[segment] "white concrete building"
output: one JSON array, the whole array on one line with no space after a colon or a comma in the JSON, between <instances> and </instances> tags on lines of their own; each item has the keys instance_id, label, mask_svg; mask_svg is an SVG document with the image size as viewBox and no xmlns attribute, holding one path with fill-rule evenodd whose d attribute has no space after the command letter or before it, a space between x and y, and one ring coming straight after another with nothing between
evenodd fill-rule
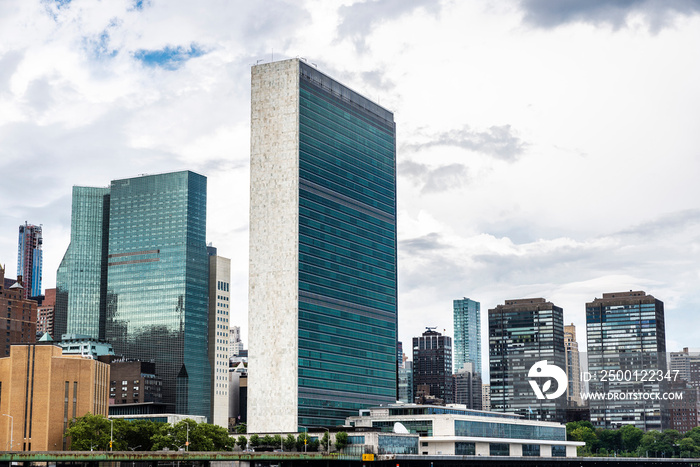
<instances>
[{"instance_id":1,"label":"white concrete building","mask_svg":"<svg viewBox=\"0 0 700 467\"><path fill-rule=\"evenodd\" d=\"M420 434L419 455L454 455L536 457L577 457L576 447L586 445L582 442L566 441L566 426L558 423L528 420L518 415L465 409L454 406L439 406L408 404L390 404L361 411L359 416L347 418L346 426L374 428L386 432L393 431L395 425L398 421L411 433Z\"/></svg>"},{"instance_id":2,"label":"white concrete building","mask_svg":"<svg viewBox=\"0 0 700 467\"><path fill-rule=\"evenodd\" d=\"M230 259L217 256L215 248L209 247L209 350L209 359L212 373L211 390L211 423L228 429L229 407L229 377L228 373L229 361L230 299Z\"/></svg>"}]
</instances>

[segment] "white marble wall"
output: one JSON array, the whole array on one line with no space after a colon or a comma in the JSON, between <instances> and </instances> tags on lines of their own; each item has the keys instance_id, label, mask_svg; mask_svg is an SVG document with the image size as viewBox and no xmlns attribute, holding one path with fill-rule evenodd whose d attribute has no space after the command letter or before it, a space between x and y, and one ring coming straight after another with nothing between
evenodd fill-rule
<instances>
[{"instance_id":1,"label":"white marble wall","mask_svg":"<svg viewBox=\"0 0 700 467\"><path fill-rule=\"evenodd\" d=\"M298 319L298 270L299 114L299 64L297 59L259 65L252 67L251 135L249 290L249 357L248 432L297 431Z\"/></svg>"}]
</instances>

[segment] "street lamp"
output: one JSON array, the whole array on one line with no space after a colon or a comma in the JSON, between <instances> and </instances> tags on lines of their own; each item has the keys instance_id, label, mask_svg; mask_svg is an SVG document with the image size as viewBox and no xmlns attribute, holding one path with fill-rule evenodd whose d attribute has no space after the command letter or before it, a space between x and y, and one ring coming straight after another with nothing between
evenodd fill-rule
<instances>
[{"instance_id":1,"label":"street lamp","mask_svg":"<svg viewBox=\"0 0 700 467\"><path fill-rule=\"evenodd\" d=\"M13 449L13 418L11 415L5 414L1 414L4 416L6 416L10 418L11 419L10 438L10 451L14 450Z\"/></svg>"},{"instance_id":2,"label":"street lamp","mask_svg":"<svg viewBox=\"0 0 700 467\"><path fill-rule=\"evenodd\" d=\"M114 420L112 419L109 421L111 422L110 439L110 452L113 451L113 426Z\"/></svg>"},{"instance_id":3,"label":"street lamp","mask_svg":"<svg viewBox=\"0 0 700 467\"><path fill-rule=\"evenodd\" d=\"M184 424L185 422L187 428L186 441L185 448L186 446L186 451L189 451L189 425L187 421L184 421Z\"/></svg>"}]
</instances>

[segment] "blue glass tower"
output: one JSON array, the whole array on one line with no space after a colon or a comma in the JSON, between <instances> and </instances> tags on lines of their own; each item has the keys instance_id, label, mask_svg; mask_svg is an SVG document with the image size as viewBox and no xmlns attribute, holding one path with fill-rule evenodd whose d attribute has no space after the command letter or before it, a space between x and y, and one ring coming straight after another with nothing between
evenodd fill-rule
<instances>
[{"instance_id":1,"label":"blue glass tower","mask_svg":"<svg viewBox=\"0 0 700 467\"><path fill-rule=\"evenodd\" d=\"M54 323L54 338L60 338L62 334L83 334L98 339L105 339L105 318L107 271L106 265L109 219L109 188L78 187L74 186L72 192L71 229L71 241L57 271L56 282L56 299Z\"/></svg>"},{"instance_id":2,"label":"blue glass tower","mask_svg":"<svg viewBox=\"0 0 700 467\"><path fill-rule=\"evenodd\" d=\"M155 360L157 373L163 378L163 401L174 406L177 413L210 416L210 367L207 355L208 329L208 289L209 261L206 248L206 177L187 171L112 181L110 189L110 201L106 337L114 345L115 353L142 360Z\"/></svg>"},{"instance_id":3,"label":"blue glass tower","mask_svg":"<svg viewBox=\"0 0 700 467\"><path fill-rule=\"evenodd\" d=\"M393 114L297 59L255 66L252 71L250 281L250 381L249 428L253 431L295 431L301 426L336 425L361 408L397 400L396 197L395 128Z\"/></svg>"},{"instance_id":4,"label":"blue glass tower","mask_svg":"<svg viewBox=\"0 0 700 467\"><path fill-rule=\"evenodd\" d=\"M206 177L185 171L111 181L110 188L74 187L71 233L71 242L57 273L56 333L78 333L109 340L117 354L144 361L156 361L156 371L163 381L163 401L176 413L210 416L210 366L208 358L208 299L209 261L206 248Z\"/></svg>"},{"instance_id":5,"label":"blue glass tower","mask_svg":"<svg viewBox=\"0 0 700 467\"><path fill-rule=\"evenodd\" d=\"M465 363L473 363L475 372L481 376L481 334L480 311L480 303L466 298L453 300L454 347L453 348L453 370L455 373L462 368Z\"/></svg>"},{"instance_id":6,"label":"blue glass tower","mask_svg":"<svg viewBox=\"0 0 700 467\"><path fill-rule=\"evenodd\" d=\"M39 297L42 293L42 246L43 242L42 231L42 226L31 225L26 222L19 226L18 253L17 276L22 276L23 284L24 289L22 293L24 298Z\"/></svg>"}]
</instances>

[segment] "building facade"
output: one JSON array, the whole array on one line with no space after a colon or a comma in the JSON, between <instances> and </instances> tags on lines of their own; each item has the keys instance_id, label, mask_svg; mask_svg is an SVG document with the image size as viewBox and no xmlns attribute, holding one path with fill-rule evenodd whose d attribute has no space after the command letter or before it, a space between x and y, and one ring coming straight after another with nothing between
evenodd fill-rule
<instances>
[{"instance_id":1,"label":"building facade","mask_svg":"<svg viewBox=\"0 0 700 467\"><path fill-rule=\"evenodd\" d=\"M486 411L490 411L491 409L490 396L490 384L482 384L482 410Z\"/></svg>"},{"instance_id":2,"label":"building facade","mask_svg":"<svg viewBox=\"0 0 700 467\"><path fill-rule=\"evenodd\" d=\"M345 425L356 429L369 428L385 433L392 432L397 421L411 433L420 435L419 454L426 455L494 456L533 457L576 457L576 448L586 444L582 442L566 441L566 426L558 423L529 420L516 415L471 410L452 406L437 406L413 404L391 404L387 406L373 407L362 411L359 416L349 417Z\"/></svg>"},{"instance_id":3,"label":"building facade","mask_svg":"<svg viewBox=\"0 0 700 467\"><path fill-rule=\"evenodd\" d=\"M566 372L568 381L567 396L567 404L570 406L582 406L581 391L581 373L579 352L576 337L576 330L574 324L564 326L564 340L566 351Z\"/></svg>"},{"instance_id":4,"label":"building facade","mask_svg":"<svg viewBox=\"0 0 700 467\"><path fill-rule=\"evenodd\" d=\"M57 295L55 330L57 334L83 334L111 342L116 353L130 359L156 362L157 372L163 379L163 400L170 412L211 417L211 371L208 357L209 279L209 261L206 248L206 177L189 171L113 180L108 188L73 187L71 242L57 273Z\"/></svg>"},{"instance_id":5,"label":"building facade","mask_svg":"<svg viewBox=\"0 0 700 467\"><path fill-rule=\"evenodd\" d=\"M209 258L209 362L212 370L211 389L211 423L228 429L229 423L229 350L230 328L230 259L218 256L214 247L208 247Z\"/></svg>"},{"instance_id":6,"label":"building facade","mask_svg":"<svg viewBox=\"0 0 700 467\"><path fill-rule=\"evenodd\" d=\"M249 319L250 390L249 431L297 431L299 426L336 425L363 406L396 401L397 384L396 143L393 114L301 61L296 59L253 66L252 70Z\"/></svg>"},{"instance_id":7,"label":"building facade","mask_svg":"<svg viewBox=\"0 0 700 467\"><path fill-rule=\"evenodd\" d=\"M108 416L108 396L109 368L105 363L77 356L62 356L62 348L51 345L12 345L10 357L0 358L0 413L10 415L0 417L0 447L12 445L10 451L47 451L66 450L70 441L63 436L70 420L89 413Z\"/></svg>"},{"instance_id":8,"label":"building facade","mask_svg":"<svg viewBox=\"0 0 700 467\"><path fill-rule=\"evenodd\" d=\"M481 351L481 334L480 303L465 297L466 298L453 300L454 349L453 347L453 367L455 372L463 367L465 363L473 363L473 372L482 375Z\"/></svg>"},{"instance_id":9,"label":"building facade","mask_svg":"<svg viewBox=\"0 0 700 467\"><path fill-rule=\"evenodd\" d=\"M483 410L482 393L482 382L481 375L475 371L472 363L465 363L462 368L457 370L453 376L454 399L454 403L466 406L468 409Z\"/></svg>"},{"instance_id":10,"label":"building facade","mask_svg":"<svg viewBox=\"0 0 700 467\"><path fill-rule=\"evenodd\" d=\"M491 410L495 411L513 413L540 420L561 422L565 420L566 397L548 398L538 398L531 384L530 372L538 362L546 361L547 365L556 365L565 376L566 356L564 342L563 309L542 298L529 298L527 299L507 300L505 304L489 310L489 337L491 402Z\"/></svg>"},{"instance_id":11,"label":"building facade","mask_svg":"<svg viewBox=\"0 0 700 467\"><path fill-rule=\"evenodd\" d=\"M42 231L42 227L26 223L19 226L18 254L17 275L18 279L22 277L23 293L23 298L27 299L42 295L42 246L43 242Z\"/></svg>"},{"instance_id":12,"label":"building facade","mask_svg":"<svg viewBox=\"0 0 700 467\"><path fill-rule=\"evenodd\" d=\"M25 299L24 289L18 282L6 281L4 267L0 266L0 337L0 357L10 356L11 344L29 344L36 341L37 317L37 303L33 300Z\"/></svg>"},{"instance_id":13,"label":"building facade","mask_svg":"<svg viewBox=\"0 0 700 467\"><path fill-rule=\"evenodd\" d=\"M108 239L109 231L109 188L78 187L74 186L72 190L71 225L71 234L70 243L58 268L56 278L56 301L54 317L54 336L60 336L64 334L85 334L101 340L105 338Z\"/></svg>"},{"instance_id":14,"label":"building facade","mask_svg":"<svg viewBox=\"0 0 700 467\"><path fill-rule=\"evenodd\" d=\"M413 338L413 391L416 398L419 394L419 386L425 385L429 387L430 395L440 399L446 404L452 403L454 398L452 371L452 340L449 336L445 336L429 327L421 336Z\"/></svg>"},{"instance_id":15,"label":"building facade","mask_svg":"<svg viewBox=\"0 0 700 467\"><path fill-rule=\"evenodd\" d=\"M56 296L56 288L45 289L45 297L42 302L37 308L37 333L45 334L46 333L53 337L54 335L54 320Z\"/></svg>"},{"instance_id":16,"label":"building facade","mask_svg":"<svg viewBox=\"0 0 700 467\"><path fill-rule=\"evenodd\" d=\"M667 368L666 358L665 323L663 302L642 291L604 293L602 298L598 298L586 304L588 372L596 376L589 383L590 393L663 393L662 381L651 378L604 378L599 375L621 372L622 376L628 371L632 374L650 370L666 372ZM618 400L605 398L589 401L591 422L595 427L614 429L630 424L644 430L661 430L669 427L668 409L661 400L651 398Z\"/></svg>"},{"instance_id":17,"label":"building facade","mask_svg":"<svg viewBox=\"0 0 700 467\"><path fill-rule=\"evenodd\" d=\"M413 403L414 399L413 384L413 366L412 361L407 361L398 369L398 396L397 400L406 403Z\"/></svg>"}]
</instances>

